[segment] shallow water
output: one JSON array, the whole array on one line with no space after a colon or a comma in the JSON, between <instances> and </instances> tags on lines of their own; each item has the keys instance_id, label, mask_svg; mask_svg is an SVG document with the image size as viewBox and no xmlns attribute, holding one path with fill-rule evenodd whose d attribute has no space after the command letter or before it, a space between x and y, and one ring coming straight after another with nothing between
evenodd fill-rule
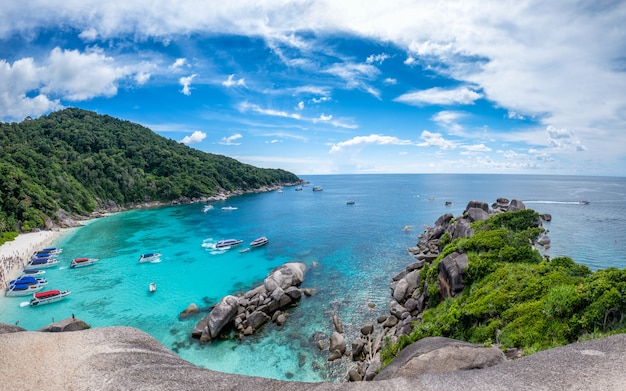
<instances>
[{"instance_id":1,"label":"shallow water","mask_svg":"<svg viewBox=\"0 0 626 391\"><path fill-rule=\"evenodd\" d=\"M412 261L405 248L415 245L424 225L431 225L443 213L461 214L470 199L492 203L499 197L521 199L538 212L552 214L553 220L545 225L552 240L550 256L567 255L593 269L626 266L626 245L622 242L626 227L621 217L626 209L626 178L612 178L476 175L342 175L304 177L312 183L299 192L288 186L284 191L240 196L214 203L215 209L202 213L202 203L117 213L95 221L65 237L56 245L64 248L61 265L46 272L50 289L69 289L73 292L65 301L40 307L19 307L26 298L1 298L0 303L0 321L35 330L53 321L74 315L95 327L118 325L132 326L146 331L186 360L198 365L220 371L299 381L339 381L345 378L347 359L329 364L326 360L328 352L319 352L316 346L320 333L330 335L335 310L344 324L348 339L357 334L362 323L386 312L390 296L390 278ZM313 297L304 297L297 308L289 310L285 326L268 325L257 334L242 341L220 341L202 345L190 338L191 329L209 307L225 295L245 291L259 285L272 269L288 261L302 261L308 266L303 286L315 288L317 292ZM227 238L243 239L244 243L227 251L214 251L208 245ZM94 266L69 269L70 260L77 257L95 257L101 259ZM191 303L195 303L204 310L199 316L180 321L178 314ZM242 253L238 251L258 236L268 236L268 245ZM138 263L139 254L148 252L162 252L161 262ZM149 282L157 282L157 292L149 293ZM313 185L323 185L324 191L312 192ZM231 211L220 210L227 204L238 208ZM587 206L579 204L580 199L591 201ZM402 229L407 225L414 227L409 233ZM367 303L377 304L372 310Z\"/></svg>"}]
</instances>

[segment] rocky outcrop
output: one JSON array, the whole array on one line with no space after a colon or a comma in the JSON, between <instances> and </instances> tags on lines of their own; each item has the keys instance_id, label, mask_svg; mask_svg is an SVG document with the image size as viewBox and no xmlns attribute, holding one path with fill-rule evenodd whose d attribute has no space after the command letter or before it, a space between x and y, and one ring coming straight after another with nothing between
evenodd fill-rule
<instances>
[{"instance_id":1,"label":"rocky outcrop","mask_svg":"<svg viewBox=\"0 0 626 391\"><path fill-rule=\"evenodd\" d=\"M285 315L281 310L298 302L302 296L302 291L298 288L304 280L305 264L294 262L285 264L273 270L265 279L263 284L239 296L228 295L212 308L209 314L197 323L191 333L192 337L204 342L227 336L234 329L240 339L250 335L267 323L271 321L280 326L285 323L286 319Z\"/></svg>"},{"instance_id":2,"label":"rocky outcrop","mask_svg":"<svg viewBox=\"0 0 626 391\"><path fill-rule=\"evenodd\" d=\"M553 391L576 390L626 390L626 372L623 364L626 360L626 335L622 334L570 345L542 352L487 368L440 373L417 374L373 382L343 383L301 383L222 373L195 366L177 356L146 333L130 327L106 327L68 333L17 332L0 335L0 383L4 389L44 389L52 391L63 390L148 390L155 391L178 390L196 391L219 390L316 391L320 390L379 391L403 390L494 391L549 390ZM36 354L24 354L36 348ZM357 380L359 373L352 373Z\"/></svg>"},{"instance_id":3,"label":"rocky outcrop","mask_svg":"<svg viewBox=\"0 0 626 391\"><path fill-rule=\"evenodd\" d=\"M63 332L84 330L89 329L90 325L83 321L73 317L69 318L47 325L38 331L45 332Z\"/></svg>"}]
</instances>

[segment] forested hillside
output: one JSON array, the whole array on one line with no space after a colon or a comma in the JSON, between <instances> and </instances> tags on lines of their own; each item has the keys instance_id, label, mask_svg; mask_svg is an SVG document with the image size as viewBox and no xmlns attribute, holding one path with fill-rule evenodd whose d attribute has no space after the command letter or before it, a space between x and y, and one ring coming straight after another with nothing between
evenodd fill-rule
<instances>
[{"instance_id":1,"label":"forested hillside","mask_svg":"<svg viewBox=\"0 0 626 391\"><path fill-rule=\"evenodd\" d=\"M285 183L292 183L300 180L295 174L279 169L261 169L224 156L202 152L156 134L149 129L137 124L88 111L70 108L35 119L27 119L20 123L0 123L0 233L16 231L19 224L24 232L43 226L48 217L54 219L59 208L73 214L86 215L111 201L120 206L128 206L136 203L207 197L222 191L246 190Z\"/></svg>"}]
</instances>

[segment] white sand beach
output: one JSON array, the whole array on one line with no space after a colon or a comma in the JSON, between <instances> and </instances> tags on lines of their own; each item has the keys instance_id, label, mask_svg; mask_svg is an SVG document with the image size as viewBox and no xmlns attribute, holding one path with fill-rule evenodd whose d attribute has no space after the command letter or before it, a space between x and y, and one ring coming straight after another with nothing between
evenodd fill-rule
<instances>
[{"instance_id":1,"label":"white sand beach","mask_svg":"<svg viewBox=\"0 0 626 391\"><path fill-rule=\"evenodd\" d=\"M67 229L58 229L20 234L17 238L0 246L0 286L4 287L8 281L17 277L34 252L39 249L47 247L52 243L60 238L61 235L67 231Z\"/></svg>"}]
</instances>

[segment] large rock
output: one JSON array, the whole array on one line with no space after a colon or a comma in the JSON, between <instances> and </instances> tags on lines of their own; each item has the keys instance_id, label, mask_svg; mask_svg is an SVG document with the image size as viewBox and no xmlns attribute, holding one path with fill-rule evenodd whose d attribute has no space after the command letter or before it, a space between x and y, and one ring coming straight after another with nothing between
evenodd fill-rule
<instances>
[{"instance_id":1,"label":"large rock","mask_svg":"<svg viewBox=\"0 0 626 391\"><path fill-rule=\"evenodd\" d=\"M537 353L488 368L402 377L394 377L374 383L308 383L272 380L265 378L224 373L198 367L180 358L146 333L130 327L106 327L68 333L17 332L0 335L0 383L5 390L33 389L87 391L140 390L167 391L171 390L204 391L211 389L222 390L310 391L390 391L394 390L501 391L549 390L554 391L579 390L626 390L626 334L583 342ZM366 369L364 377L375 376L378 365L377 356ZM37 349L36 358L27 353L33 349Z\"/></svg>"},{"instance_id":2,"label":"large rock","mask_svg":"<svg viewBox=\"0 0 626 391\"><path fill-rule=\"evenodd\" d=\"M383 380L395 377L416 377L421 375L491 367L506 361L504 354L498 349L494 347L487 347L442 337L428 337L420 340L408 346L401 351L393 362L379 372L374 380Z\"/></svg>"},{"instance_id":3,"label":"large rock","mask_svg":"<svg viewBox=\"0 0 626 391\"><path fill-rule=\"evenodd\" d=\"M39 331L46 332L63 332L84 330L89 329L90 325L83 321L72 317L50 324L40 329Z\"/></svg>"},{"instance_id":4,"label":"large rock","mask_svg":"<svg viewBox=\"0 0 626 391\"><path fill-rule=\"evenodd\" d=\"M264 287L269 292L273 292L278 286L284 290L291 286L298 286L304 281L304 272L306 268L304 263L294 262L292 263L287 263L273 270L270 274L264 281Z\"/></svg>"},{"instance_id":5,"label":"large rock","mask_svg":"<svg viewBox=\"0 0 626 391\"><path fill-rule=\"evenodd\" d=\"M214 339L219 336L220 331L229 323L234 319L238 312L239 306L239 299L236 297L231 295L227 295L217 304L209 314L207 328L203 336L210 339Z\"/></svg>"},{"instance_id":6,"label":"large rock","mask_svg":"<svg viewBox=\"0 0 626 391\"><path fill-rule=\"evenodd\" d=\"M334 331L330 337L330 346L329 348L330 352L339 351L343 355L346 349L346 343L344 337L339 333L335 331Z\"/></svg>"},{"instance_id":7,"label":"large rock","mask_svg":"<svg viewBox=\"0 0 626 391\"><path fill-rule=\"evenodd\" d=\"M468 265L468 259L467 254L455 252L448 255L438 263L438 269L440 278L440 282L444 282L444 297L453 297L464 289L462 276Z\"/></svg>"},{"instance_id":8,"label":"large rock","mask_svg":"<svg viewBox=\"0 0 626 391\"><path fill-rule=\"evenodd\" d=\"M485 220L489 218L490 214L486 211L480 208L469 208L465 214L470 221L472 222L476 221Z\"/></svg>"}]
</instances>

